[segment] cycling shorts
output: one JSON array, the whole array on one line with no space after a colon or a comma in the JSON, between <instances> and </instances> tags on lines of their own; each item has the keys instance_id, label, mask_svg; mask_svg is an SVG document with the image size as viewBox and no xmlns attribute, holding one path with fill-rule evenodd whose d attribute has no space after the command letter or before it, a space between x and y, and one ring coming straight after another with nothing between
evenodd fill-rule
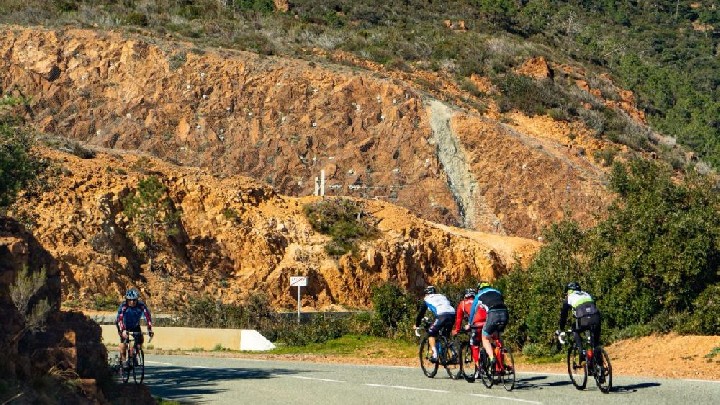
<instances>
[{"instance_id":1,"label":"cycling shorts","mask_svg":"<svg viewBox=\"0 0 720 405\"><path fill-rule=\"evenodd\" d=\"M441 330L444 331L444 334L447 335L449 331L454 327L455 316L454 312L449 314L441 314L437 316L433 323L428 329L428 335L434 337L438 336L438 335Z\"/></svg>"},{"instance_id":2,"label":"cycling shorts","mask_svg":"<svg viewBox=\"0 0 720 405\"><path fill-rule=\"evenodd\" d=\"M496 332L500 333L500 332L504 331L506 325L509 317L507 309L501 309L497 310L492 310L488 311L487 315L487 319L485 325L482 330L483 336L489 336Z\"/></svg>"}]
</instances>

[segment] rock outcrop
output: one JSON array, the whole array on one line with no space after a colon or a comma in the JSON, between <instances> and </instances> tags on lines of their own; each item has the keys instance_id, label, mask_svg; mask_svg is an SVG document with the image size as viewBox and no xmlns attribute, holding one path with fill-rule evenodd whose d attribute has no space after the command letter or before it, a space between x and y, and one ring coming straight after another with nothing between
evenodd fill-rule
<instances>
[{"instance_id":1,"label":"rock outcrop","mask_svg":"<svg viewBox=\"0 0 720 405\"><path fill-rule=\"evenodd\" d=\"M289 277L299 275L309 276L310 283L304 291L303 305L319 309L331 306L369 307L372 285L390 280L397 281L411 291L418 291L428 283L456 282L469 278L493 278L505 271L519 258L528 260L539 244L533 240L500 236L443 226L417 218L407 210L379 200L364 200L364 211L372 217L381 233L378 238L360 243L358 254L347 254L338 258L329 256L324 248L330 237L314 232L302 211L305 204L317 201L322 197L289 197L278 194L271 188L248 178L205 174L202 170L177 166L153 158L133 154L99 153L93 159L82 159L74 155L47 149L42 153L56 163L56 176L49 179L52 189L39 195L25 195L17 204L16 215L28 219L39 242L56 258L61 277L64 303L89 308L96 297L119 297L129 285L138 285L147 301L157 310L171 310L191 298L205 294L227 302L241 302L251 293L261 291L269 296L274 306L294 308L297 292L289 287ZM151 270L129 229L123 199L137 187L139 180L155 175L163 183L174 208L180 213L180 231L159 241L160 248Z\"/></svg>"}]
</instances>

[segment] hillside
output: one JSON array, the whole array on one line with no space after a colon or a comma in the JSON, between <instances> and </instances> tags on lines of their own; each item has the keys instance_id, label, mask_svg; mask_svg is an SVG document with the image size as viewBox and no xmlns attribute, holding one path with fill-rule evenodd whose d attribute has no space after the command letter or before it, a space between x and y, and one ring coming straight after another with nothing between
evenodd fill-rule
<instances>
[{"instance_id":1,"label":"hillside","mask_svg":"<svg viewBox=\"0 0 720 405\"><path fill-rule=\"evenodd\" d=\"M458 282L468 278L496 278L519 259L527 262L539 245L534 240L449 229L415 217L406 210L381 201L366 200L364 210L376 224L381 236L362 243L357 254L333 258L323 249L329 238L312 230L301 207L321 197L286 197L251 179L237 176L224 177L207 174L199 169L176 166L157 159L132 153L100 152L88 159L46 148L42 154L54 163L54 172L47 177L52 189L39 195L25 195L18 203L14 214L29 223L38 240L56 259L61 272L64 305L86 308L106 298L111 302L129 285L137 284L150 304L159 311L176 309L191 299L207 295L226 302L242 302L250 293L265 292L277 308L292 308L295 304L295 291L289 287L289 277L306 274L311 281L304 292L303 305L319 309L337 305L352 308L369 306L371 286L393 279L413 292L430 283ZM180 232L159 239L156 256L151 269L141 251L140 243L131 232L123 201L138 185L138 181L153 175L167 187L167 195L180 215Z\"/></svg>"},{"instance_id":2,"label":"hillside","mask_svg":"<svg viewBox=\"0 0 720 405\"><path fill-rule=\"evenodd\" d=\"M127 39L117 34L78 30L46 31L5 27L0 49L5 56L0 86L32 98L32 120L39 131L58 134L93 146L124 150L141 150L183 166L198 166L220 175L242 174L265 182L282 194L300 196L312 194L316 178L325 170L327 194L383 199L407 208L419 216L435 222L510 235L535 238L546 225L568 215L587 225L609 200L603 185L605 168L597 153L614 146L593 138L589 130L576 123L559 122L542 116L529 117L515 111L501 114L492 108L485 114L458 107L415 89L412 75L403 80L390 73L353 70L338 66L224 50L193 51L190 45L147 38ZM565 69L533 59L534 74ZM631 94L618 107L633 112ZM445 96L460 92L448 81Z\"/></svg>"}]
</instances>

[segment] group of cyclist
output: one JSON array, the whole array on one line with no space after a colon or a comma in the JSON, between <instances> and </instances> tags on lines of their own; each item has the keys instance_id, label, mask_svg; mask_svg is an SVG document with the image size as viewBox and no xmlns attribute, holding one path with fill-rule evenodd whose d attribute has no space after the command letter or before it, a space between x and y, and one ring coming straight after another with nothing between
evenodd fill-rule
<instances>
[{"instance_id":1,"label":"group of cyclist","mask_svg":"<svg viewBox=\"0 0 720 405\"><path fill-rule=\"evenodd\" d=\"M439 294L434 286L429 286L424 289L424 296L419 304L414 326L416 331L420 326L420 322L428 310L433 314L434 320L427 330L429 343L433 353L431 361L437 361L435 339L439 333L450 332L453 336L459 333L465 320L464 329L470 331L470 344L473 360L478 367L479 363L480 343L488 355L490 364L494 365L496 361L490 338L493 334L503 332L509 320L509 313L502 294L498 289L492 287L490 283L484 281L477 284L477 288L466 288L463 297L455 309L449 299L443 294ZM577 348L583 354L580 333L587 330L591 331L596 346L600 344L601 320L599 311L591 295L582 290L578 282L570 282L565 287L565 296L560 312L559 329L554 332L558 336L565 327L571 310L575 320L571 326Z\"/></svg>"},{"instance_id":2,"label":"group of cyclist","mask_svg":"<svg viewBox=\"0 0 720 405\"><path fill-rule=\"evenodd\" d=\"M503 332L509 320L509 314L502 293L488 282L482 281L474 288L467 288L456 310L445 295L439 294L434 286L429 286L424 289L424 297L419 303L414 328L419 329L421 320L429 309L435 319L428 329L429 342L433 352L431 361L437 362L438 354L436 350L435 338L441 333L449 332L454 336L460 332L463 321L467 321L463 328L470 331L470 343L473 361L478 365L481 344L489 357L490 365L495 363L494 353L490 339L493 334ZM578 282L569 282L565 288L565 296L560 312L559 328L554 334L559 335L564 329L571 311L575 320L571 327L574 336L575 344L582 355L582 344L580 333L587 330L591 332L596 346L600 346L601 318L600 313L591 295L582 290ZM121 364L126 365L125 354L130 332L140 332L140 320L145 317L149 337L153 337L151 314L145 303L139 300L139 291L132 287L126 292L124 301L120 304L115 321L120 339L119 347ZM143 342L141 333L137 338L140 346Z\"/></svg>"}]
</instances>

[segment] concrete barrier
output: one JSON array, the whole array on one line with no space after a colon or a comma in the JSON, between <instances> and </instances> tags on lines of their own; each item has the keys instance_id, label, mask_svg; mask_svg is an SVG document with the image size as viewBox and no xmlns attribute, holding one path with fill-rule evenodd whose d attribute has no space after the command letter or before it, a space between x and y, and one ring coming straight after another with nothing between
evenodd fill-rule
<instances>
[{"instance_id":1,"label":"concrete barrier","mask_svg":"<svg viewBox=\"0 0 720 405\"><path fill-rule=\"evenodd\" d=\"M155 336L150 344L155 348L166 350L190 350L195 349L212 350L220 348L247 351L263 351L275 349L275 345L269 341L258 332L254 330L226 329L212 329L177 327L154 327ZM104 343L119 343L116 325L100 325L102 329L102 335Z\"/></svg>"}]
</instances>

